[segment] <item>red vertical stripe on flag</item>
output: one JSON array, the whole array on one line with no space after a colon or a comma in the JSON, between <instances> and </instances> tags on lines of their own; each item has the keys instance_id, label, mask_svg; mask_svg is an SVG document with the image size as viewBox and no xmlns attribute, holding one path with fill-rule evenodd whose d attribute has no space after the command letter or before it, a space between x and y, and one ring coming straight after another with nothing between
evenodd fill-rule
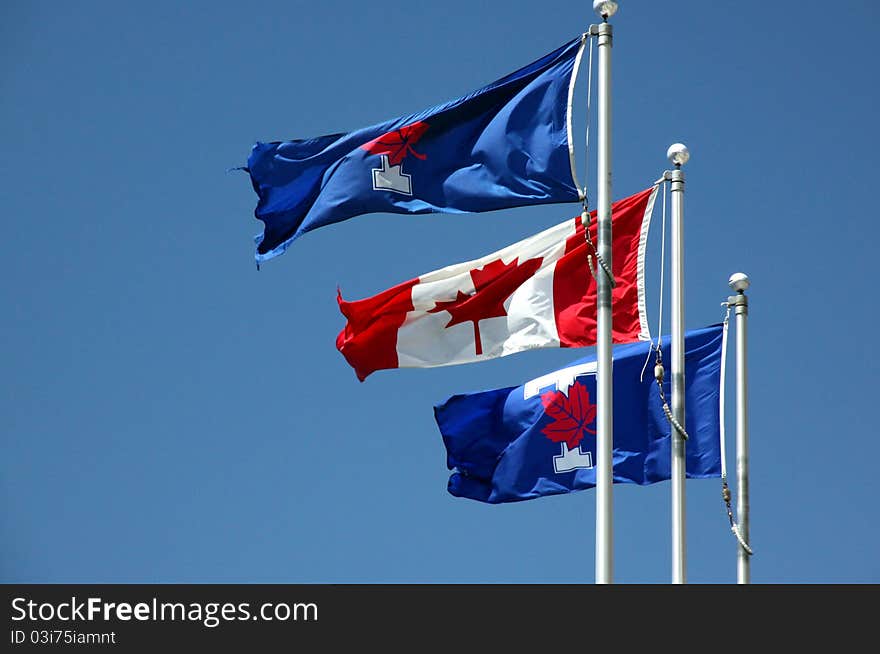
<instances>
[{"instance_id":1,"label":"red vertical stripe on flag","mask_svg":"<svg viewBox=\"0 0 880 654\"><path fill-rule=\"evenodd\" d=\"M576 226L576 233L567 239L564 254L556 263L553 279L553 297L554 315L561 347L579 347L595 344L597 327L596 298L597 293L596 282L590 271L587 261L588 248L585 237L585 231L579 216L574 219ZM591 223L591 235L595 244L595 219Z\"/></svg>"},{"instance_id":2,"label":"red vertical stripe on flag","mask_svg":"<svg viewBox=\"0 0 880 654\"><path fill-rule=\"evenodd\" d=\"M645 213L650 198L655 189L652 187L642 192L620 200L612 205L612 269L617 286L612 290L612 340L616 343L625 343L639 340L639 336L642 331L638 312L639 298L638 276L639 266L639 243L645 219Z\"/></svg>"},{"instance_id":3,"label":"red vertical stripe on flag","mask_svg":"<svg viewBox=\"0 0 880 654\"><path fill-rule=\"evenodd\" d=\"M644 215L653 187L612 204L612 269L616 283L612 293L612 342L625 343L637 341L641 330L638 309L638 249ZM596 281L588 266L587 256L593 252L586 244L584 229L578 216L576 220L576 234L567 240L565 254L557 261L553 284L555 321L562 347L579 347L595 345L597 336L596 312L597 290ZM596 212L591 212L590 233L593 244L598 247ZM596 264L597 274L604 274L601 268Z\"/></svg>"},{"instance_id":4,"label":"red vertical stripe on flag","mask_svg":"<svg viewBox=\"0 0 880 654\"><path fill-rule=\"evenodd\" d=\"M398 367L397 346L397 331L404 323L407 313L413 310L411 289L419 282L418 278L402 283L375 296L352 302L343 301L340 291L337 298L340 310L347 320L345 327L337 337L336 346L356 372L358 379L363 382L369 374L378 370Z\"/></svg>"}]
</instances>

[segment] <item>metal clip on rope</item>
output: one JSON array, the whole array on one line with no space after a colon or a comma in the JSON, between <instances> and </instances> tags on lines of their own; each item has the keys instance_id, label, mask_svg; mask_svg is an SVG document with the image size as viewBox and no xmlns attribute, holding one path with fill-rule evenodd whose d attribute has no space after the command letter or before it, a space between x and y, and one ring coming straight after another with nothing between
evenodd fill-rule
<instances>
[{"instance_id":1,"label":"metal clip on rope","mask_svg":"<svg viewBox=\"0 0 880 654\"><path fill-rule=\"evenodd\" d=\"M742 548L749 556L753 555L753 551L743 538L740 532L737 524L734 519L731 503L731 492L726 481L726 477L722 476L722 497L726 505L726 509L730 524L731 530Z\"/></svg>"},{"instance_id":2,"label":"metal clip on rope","mask_svg":"<svg viewBox=\"0 0 880 654\"><path fill-rule=\"evenodd\" d=\"M586 203L583 204L582 223L584 225L586 241L594 257L604 272L608 279L611 288L616 288L616 281L610 268L602 256L598 253L597 249L592 241L589 230L590 222L590 215L587 209ZM593 275L598 281L597 273L594 265L588 256L588 264Z\"/></svg>"},{"instance_id":3,"label":"metal clip on rope","mask_svg":"<svg viewBox=\"0 0 880 654\"><path fill-rule=\"evenodd\" d=\"M676 419L673 415L666 399L663 388L664 368L662 361L661 349L658 346L654 374L658 387L664 413L670 423L683 438L684 440L688 440L688 435L685 429Z\"/></svg>"}]
</instances>

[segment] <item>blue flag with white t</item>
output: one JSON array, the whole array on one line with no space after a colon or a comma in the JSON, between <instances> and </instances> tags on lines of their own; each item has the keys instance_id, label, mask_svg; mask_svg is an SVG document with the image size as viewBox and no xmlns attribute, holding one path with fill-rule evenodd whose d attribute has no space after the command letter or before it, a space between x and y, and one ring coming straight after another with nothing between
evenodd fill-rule
<instances>
[{"instance_id":1,"label":"blue flag with white t","mask_svg":"<svg viewBox=\"0 0 880 654\"><path fill-rule=\"evenodd\" d=\"M448 469L452 470L447 489L452 495L490 503L514 502L590 488L596 485L596 356L590 356L519 386L453 396L433 409L446 448ZM654 353L645 367L651 343L642 342L616 346L613 350L613 481L645 485L670 479L670 427L654 376ZM721 324L685 333L685 354L686 472L688 478L720 477L721 462L719 404L722 328ZM671 361L668 336L661 344L664 361ZM670 374L664 380L664 397L671 400Z\"/></svg>"},{"instance_id":2,"label":"blue flag with white t","mask_svg":"<svg viewBox=\"0 0 880 654\"><path fill-rule=\"evenodd\" d=\"M412 214L480 212L527 205L580 201L581 195L575 177L571 132L571 94L586 36L582 35L526 66L467 95L423 111L354 131L306 139L254 144L245 169L259 198L254 216L265 223L263 233L257 237L256 263L281 255L293 241L309 231L363 214L379 212Z\"/></svg>"}]
</instances>

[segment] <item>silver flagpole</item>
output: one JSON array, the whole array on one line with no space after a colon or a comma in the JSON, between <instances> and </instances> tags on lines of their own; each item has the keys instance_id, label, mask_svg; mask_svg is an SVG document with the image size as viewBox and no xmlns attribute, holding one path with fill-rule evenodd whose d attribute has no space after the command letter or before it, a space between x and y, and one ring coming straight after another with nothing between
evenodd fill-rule
<instances>
[{"instance_id":1,"label":"silver flagpole","mask_svg":"<svg viewBox=\"0 0 880 654\"><path fill-rule=\"evenodd\" d=\"M684 174L680 167L689 160L689 152L684 144L676 143L669 147L666 155L676 168L668 173L671 181L671 376L672 397L671 408L673 416L680 425L685 426L684 320L683 289L684 285L683 254L683 212ZM685 484L686 465L684 436L672 425L671 432L672 543L672 584L686 584L686 537Z\"/></svg>"},{"instance_id":2,"label":"silver flagpole","mask_svg":"<svg viewBox=\"0 0 880 654\"><path fill-rule=\"evenodd\" d=\"M750 543L749 522L749 490L748 479L749 457L748 394L747 369L747 331L748 299L745 294L750 285L749 277L743 273L736 273L729 278L729 285L737 294L728 298L729 305L734 307L736 326L736 448L737 502L738 529L744 542ZM750 553L738 542L737 547L737 584L750 584Z\"/></svg>"},{"instance_id":3,"label":"silver flagpole","mask_svg":"<svg viewBox=\"0 0 880 654\"><path fill-rule=\"evenodd\" d=\"M606 20L617 12L618 3L608 0L594 0L593 9L604 19L602 24L590 27L598 37L598 71L597 88L598 96L597 125L598 129L597 176L597 228L598 252L602 265L597 266L597 417L596 508L596 537L595 584L613 584L613 499L612 495L613 473L612 445L613 441L612 348L612 290L610 277L612 261L611 193L612 189L611 160L611 72L612 26Z\"/></svg>"}]
</instances>

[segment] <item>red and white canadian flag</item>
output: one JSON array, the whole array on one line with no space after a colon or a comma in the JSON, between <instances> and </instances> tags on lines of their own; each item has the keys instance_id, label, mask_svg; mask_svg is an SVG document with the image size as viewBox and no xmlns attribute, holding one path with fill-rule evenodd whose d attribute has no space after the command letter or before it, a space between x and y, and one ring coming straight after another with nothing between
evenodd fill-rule
<instances>
[{"instance_id":1,"label":"red and white canadian flag","mask_svg":"<svg viewBox=\"0 0 880 654\"><path fill-rule=\"evenodd\" d=\"M409 367L431 367L467 363L499 357L534 348L591 346L596 344L596 281L589 268L588 257L594 253L586 239L580 215L479 259L453 265L422 275L369 298L348 302L338 295L339 308L348 321L335 343L361 381L376 370ZM645 250L657 185L612 204L612 270L616 284L612 292L612 340L616 343L650 340L645 305L644 278ZM595 211L589 226L592 242L596 243Z\"/></svg>"}]
</instances>

